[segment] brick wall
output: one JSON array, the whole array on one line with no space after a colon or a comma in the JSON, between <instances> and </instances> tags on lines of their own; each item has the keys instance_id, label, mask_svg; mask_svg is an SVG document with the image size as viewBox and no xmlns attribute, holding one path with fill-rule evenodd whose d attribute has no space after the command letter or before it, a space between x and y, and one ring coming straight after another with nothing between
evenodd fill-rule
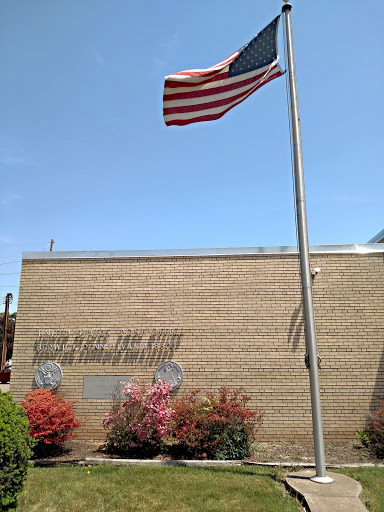
<instances>
[{"instance_id":1,"label":"brick wall","mask_svg":"<svg viewBox=\"0 0 384 512\"><path fill-rule=\"evenodd\" d=\"M82 399L83 376L129 375L139 377L142 382L152 382L157 365L166 360L174 360L183 367L184 381L174 395L180 396L192 388L216 389L222 385L233 387L242 386L252 397L251 406L264 410L265 418L259 437L264 440L312 440L312 430L308 373L304 364L305 348L298 255L282 254L254 254L162 257L23 259L11 387L15 400L22 401L25 392L36 388L34 376L39 364L51 360L62 367L63 377L60 389L67 399L76 400L79 417L87 420L80 432L81 437L104 439L100 423L111 402L107 400ZM329 441L353 439L357 430L363 428L366 412L375 406L374 395L384 394L384 270L383 252L368 254L316 253L311 256L311 266L322 268L313 283L318 345L322 361L320 374L324 436ZM81 347L74 351L35 350L38 345L60 344ZM133 349L93 349L91 345L125 343L127 348L129 341ZM39 330L71 330L70 335L39 336ZM139 329L139 335L120 336L121 329ZM182 329L182 335L170 334L169 329Z\"/></svg>"}]
</instances>

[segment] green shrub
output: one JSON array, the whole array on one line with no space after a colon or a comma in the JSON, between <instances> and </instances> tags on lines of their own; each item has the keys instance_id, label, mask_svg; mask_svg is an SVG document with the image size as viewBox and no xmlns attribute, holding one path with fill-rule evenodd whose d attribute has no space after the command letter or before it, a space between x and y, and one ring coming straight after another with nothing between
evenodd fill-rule
<instances>
[{"instance_id":1,"label":"green shrub","mask_svg":"<svg viewBox=\"0 0 384 512\"><path fill-rule=\"evenodd\" d=\"M3 511L13 510L16 505L18 495L22 490L23 484L27 474L28 460L32 454L31 448L33 441L29 435L29 426L27 418L23 408L16 403L9 392L3 394L0 390L0 510Z\"/></svg>"},{"instance_id":2,"label":"green shrub","mask_svg":"<svg viewBox=\"0 0 384 512\"><path fill-rule=\"evenodd\" d=\"M370 438L369 434L365 431L356 431L356 434L362 446L367 447L369 446L370 442Z\"/></svg>"}]
</instances>

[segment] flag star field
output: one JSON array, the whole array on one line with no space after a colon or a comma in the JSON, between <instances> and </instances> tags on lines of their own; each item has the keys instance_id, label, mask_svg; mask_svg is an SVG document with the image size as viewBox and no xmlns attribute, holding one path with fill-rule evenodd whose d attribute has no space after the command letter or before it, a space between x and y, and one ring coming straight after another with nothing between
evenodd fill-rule
<instances>
[{"instance_id":1,"label":"flag star field","mask_svg":"<svg viewBox=\"0 0 384 512\"><path fill-rule=\"evenodd\" d=\"M228 74L229 77L237 75L246 72L252 71L258 68L268 65L278 58L277 51L277 28L279 19L278 17L269 25L263 30L253 39L246 45L238 51L239 56L230 66Z\"/></svg>"}]
</instances>

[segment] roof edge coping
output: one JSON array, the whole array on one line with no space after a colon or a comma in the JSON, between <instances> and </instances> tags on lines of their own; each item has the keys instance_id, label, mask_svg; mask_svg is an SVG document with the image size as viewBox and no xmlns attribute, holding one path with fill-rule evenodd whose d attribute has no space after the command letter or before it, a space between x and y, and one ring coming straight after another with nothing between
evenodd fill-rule
<instances>
[{"instance_id":1,"label":"roof edge coping","mask_svg":"<svg viewBox=\"0 0 384 512\"><path fill-rule=\"evenodd\" d=\"M258 254L297 254L298 250L297 246L267 246L265 247L227 248L184 249L146 250L81 251L61 251L23 252L22 257L23 260L43 259L63 259L132 258L165 257L186 256L214 256ZM310 253L348 253L363 254L379 252L384 252L384 244L353 244L331 245L310 245Z\"/></svg>"}]
</instances>

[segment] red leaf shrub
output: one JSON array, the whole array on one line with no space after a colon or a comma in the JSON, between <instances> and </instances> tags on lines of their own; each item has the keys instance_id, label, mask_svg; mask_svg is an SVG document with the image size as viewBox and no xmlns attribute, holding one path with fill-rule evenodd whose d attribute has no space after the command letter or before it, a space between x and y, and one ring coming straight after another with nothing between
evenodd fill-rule
<instances>
[{"instance_id":1,"label":"red leaf shrub","mask_svg":"<svg viewBox=\"0 0 384 512\"><path fill-rule=\"evenodd\" d=\"M368 431L370 443L372 447L375 451L379 457L384 457L384 396L380 398L379 397L380 403L379 407L369 416L369 422Z\"/></svg>"},{"instance_id":2,"label":"red leaf shrub","mask_svg":"<svg viewBox=\"0 0 384 512\"><path fill-rule=\"evenodd\" d=\"M53 394L50 389L38 389L26 394L26 400L21 404L24 408L26 412L30 426L30 435L38 440L40 444L60 446L65 441L77 435L71 431L80 426L81 422L76 418L76 414L73 408L74 404L67 401L58 394Z\"/></svg>"},{"instance_id":3,"label":"red leaf shrub","mask_svg":"<svg viewBox=\"0 0 384 512\"><path fill-rule=\"evenodd\" d=\"M263 415L258 410L253 411L245 405L251 398L238 389L232 391L225 387L221 387L217 397L211 392L206 393L205 397L198 397L199 389L193 390L186 396L174 401L173 406L174 411L172 425L173 436L178 440L178 446L185 456L190 456L201 459L211 458L218 459L241 459L249 455L249 448L254 439L258 427L262 422Z\"/></svg>"}]
</instances>

